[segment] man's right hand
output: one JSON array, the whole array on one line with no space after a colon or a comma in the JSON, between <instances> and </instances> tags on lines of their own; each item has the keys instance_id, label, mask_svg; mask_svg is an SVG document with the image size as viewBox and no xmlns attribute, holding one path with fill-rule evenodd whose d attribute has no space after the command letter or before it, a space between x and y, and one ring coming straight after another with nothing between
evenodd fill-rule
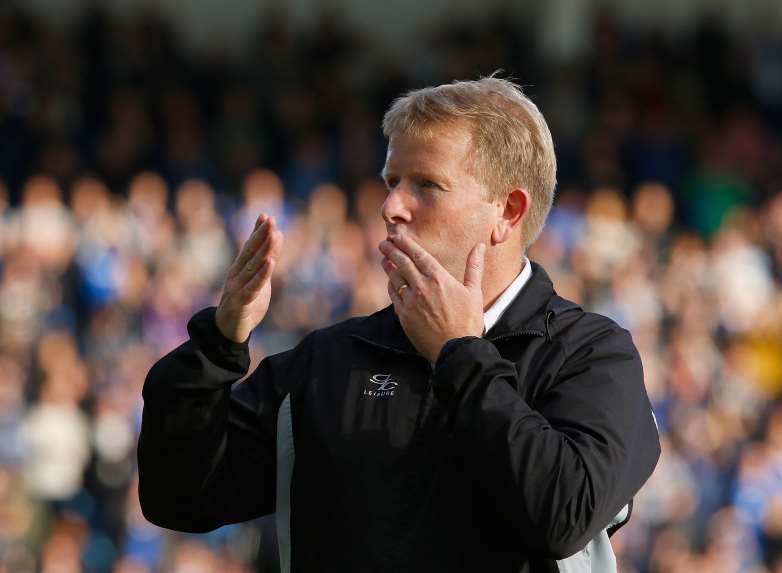
<instances>
[{"instance_id":1,"label":"man's right hand","mask_svg":"<svg viewBox=\"0 0 782 573\"><path fill-rule=\"evenodd\" d=\"M279 257L283 241L283 233L277 229L275 219L263 213L259 217L252 233L229 269L224 283L221 297L215 316L217 327L226 338L239 342L247 341L252 331L261 321L268 311L271 295L271 277Z\"/></svg>"}]
</instances>

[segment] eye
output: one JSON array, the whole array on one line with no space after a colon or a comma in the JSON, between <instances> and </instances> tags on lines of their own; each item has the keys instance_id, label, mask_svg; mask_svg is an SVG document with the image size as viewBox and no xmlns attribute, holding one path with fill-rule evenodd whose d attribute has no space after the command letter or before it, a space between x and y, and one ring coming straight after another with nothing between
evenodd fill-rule
<instances>
[{"instance_id":1,"label":"eye","mask_svg":"<svg viewBox=\"0 0 782 573\"><path fill-rule=\"evenodd\" d=\"M390 190L394 188L398 185L399 181L400 180L396 177L390 177L385 181L387 189Z\"/></svg>"},{"instance_id":2,"label":"eye","mask_svg":"<svg viewBox=\"0 0 782 573\"><path fill-rule=\"evenodd\" d=\"M424 188L439 188L439 185L432 181L430 180L424 179L420 181L419 185Z\"/></svg>"}]
</instances>

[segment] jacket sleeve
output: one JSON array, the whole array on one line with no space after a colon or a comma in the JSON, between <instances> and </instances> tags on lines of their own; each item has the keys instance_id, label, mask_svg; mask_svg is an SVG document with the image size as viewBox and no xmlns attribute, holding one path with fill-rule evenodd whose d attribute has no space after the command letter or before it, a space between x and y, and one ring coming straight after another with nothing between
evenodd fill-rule
<instances>
[{"instance_id":1,"label":"jacket sleeve","mask_svg":"<svg viewBox=\"0 0 782 573\"><path fill-rule=\"evenodd\" d=\"M438 358L433 379L434 394L449 404L453 417L455 439L464 442L464 454L470 457L470 465L478 468L477 485L518 536L520 542L530 553L560 560L579 551L605 527L650 476L660 454L659 440L645 389L640 359L628 332L604 319L600 328L592 328L572 350L561 344L558 372L550 380L535 381L548 389L535 398L536 410L523 399L527 379L513 362L503 359L491 341L470 336L449 341Z\"/></svg>"},{"instance_id":2,"label":"jacket sleeve","mask_svg":"<svg viewBox=\"0 0 782 573\"><path fill-rule=\"evenodd\" d=\"M195 314L188 324L189 340L158 361L148 373L142 393L144 401L141 430L138 444L139 496L143 514L150 522L166 528L190 532L205 532L226 524L252 519L274 511L276 458L276 416L282 398L280 387L274 376L280 362L295 359L291 352L265 359L254 373L243 382L231 386L247 373L250 363L248 344L231 341L221 334L214 321L214 307Z\"/></svg>"}]
</instances>

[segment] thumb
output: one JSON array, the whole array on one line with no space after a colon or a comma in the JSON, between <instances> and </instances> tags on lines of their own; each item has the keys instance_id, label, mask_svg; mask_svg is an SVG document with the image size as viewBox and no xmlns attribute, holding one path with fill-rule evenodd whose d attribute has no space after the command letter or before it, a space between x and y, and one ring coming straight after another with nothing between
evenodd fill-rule
<instances>
[{"instance_id":1,"label":"thumb","mask_svg":"<svg viewBox=\"0 0 782 573\"><path fill-rule=\"evenodd\" d=\"M468 257L466 267L464 281L464 286L471 290L481 290L482 286L482 279L484 267L484 259L486 247L484 243L478 243L471 251Z\"/></svg>"}]
</instances>

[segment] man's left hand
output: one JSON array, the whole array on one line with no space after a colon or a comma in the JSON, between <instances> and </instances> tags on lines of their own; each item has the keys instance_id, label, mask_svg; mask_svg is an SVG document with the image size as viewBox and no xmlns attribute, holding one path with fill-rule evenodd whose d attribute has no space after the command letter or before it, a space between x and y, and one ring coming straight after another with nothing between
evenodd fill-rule
<instances>
[{"instance_id":1,"label":"man's left hand","mask_svg":"<svg viewBox=\"0 0 782 573\"><path fill-rule=\"evenodd\" d=\"M448 340L466 336L481 336L483 332L483 296L481 284L484 264L485 246L482 242L473 247L468 257L463 285L453 277L434 257L408 236L398 235L380 243L379 248L384 257L381 265L389 278L388 291L403 328L416 349L432 363L436 362L442 348Z\"/></svg>"}]
</instances>

